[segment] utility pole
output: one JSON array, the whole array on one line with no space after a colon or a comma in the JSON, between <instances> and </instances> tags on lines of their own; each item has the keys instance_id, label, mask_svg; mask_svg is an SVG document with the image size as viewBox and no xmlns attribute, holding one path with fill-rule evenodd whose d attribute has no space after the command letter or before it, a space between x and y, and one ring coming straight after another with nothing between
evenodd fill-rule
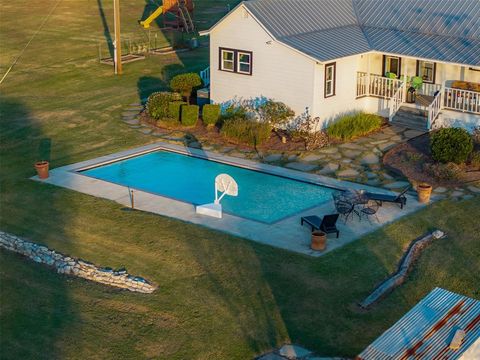
<instances>
[{"instance_id":1,"label":"utility pole","mask_svg":"<svg viewBox=\"0 0 480 360\"><path fill-rule=\"evenodd\" d=\"M114 0L114 34L115 32L114 41L114 58L115 74L120 75L122 74L121 50L120 24L120 9L119 0Z\"/></svg>"}]
</instances>

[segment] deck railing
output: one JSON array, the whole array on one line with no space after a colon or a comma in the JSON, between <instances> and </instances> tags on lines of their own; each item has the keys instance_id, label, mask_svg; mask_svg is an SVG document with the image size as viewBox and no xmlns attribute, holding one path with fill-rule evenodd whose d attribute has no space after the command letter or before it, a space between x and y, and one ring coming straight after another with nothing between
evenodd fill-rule
<instances>
[{"instance_id":1,"label":"deck railing","mask_svg":"<svg viewBox=\"0 0 480 360\"><path fill-rule=\"evenodd\" d=\"M380 75L373 74L369 74L364 72L357 72L357 97L369 96L373 96L385 98L392 98L396 93L398 89L402 86L403 82L400 80L387 78Z\"/></svg>"},{"instance_id":2,"label":"deck railing","mask_svg":"<svg viewBox=\"0 0 480 360\"><path fill-rule=\"evenodd\" d=\"M423 83L421 88L417 90L417 94L425 95L430 96L435 96L436 92L441 90L442 86L441 84L437 84Z\"/></svg>"},{"instance_id":3,"label":"deck railing","mask_svg":"<svg viewBox=\"0 0 480 360\"><path fill-rule=\"evenodd\" d=\"M209 86L210 84L210 67L207 67L207 68L201 71L200 72L200 77L202 80L205 86Z\"/></svg>"},{"instance_id":4,"label":"deck railing","mask_svg":"<svg viewBox=\"0 0 480 360\"><path fill-rule=\"evenodd\" d=\"M477 114L480 114L480 92L471 91L452 88L446 87L444 92L443 107L449 109Z\"/></svg>"},{"instance_id":5,"label":"deck railing","mask_svg":"<svg viewBox=\"0 0 480 360\"><path fill-rule=\"evenodd\" d=\"M389 113L389 121L391 122L393 118L405 100L406 89L406 85L405 83L400 81L400 86L399 86L390 100Z\"/></svg>"},{"instance_id":6,"label":"deck railing","mask_svg":"<svg viewBox=\"0 0 480 360\"><path fill-rule=\"evenodd\" d=\"M439 91L436 92L434 98L433 102L429 105L428 109L427 124L427 129L431 129L431 128L433 124L440 114L440 112L442 108L442 102L443 92L441 86L439 90Z\"/></svg>"}]
</instances>

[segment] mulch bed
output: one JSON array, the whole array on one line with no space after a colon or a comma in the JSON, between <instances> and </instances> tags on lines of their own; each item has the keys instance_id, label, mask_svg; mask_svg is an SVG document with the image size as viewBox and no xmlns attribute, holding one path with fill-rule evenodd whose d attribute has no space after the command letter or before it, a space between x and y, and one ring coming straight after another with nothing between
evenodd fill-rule
<instances>
[{"instance_id":1,"label":"mulch bed","mask_svg":"<svg viewBox=\"0 0 480 360\"><path fill-rule=\"evenodd\" d=\"M425 182L430 184L434 187L442 186L451 187L457 187L472 182L480 181L480 170L474 168L467 165L464 168L458 179L454 180L440 180L432 177L424 171L424 163L434 163L431 155L429 143L429 135L428 133L412 139L393 148L383 156L383 164L390 170L406 177L410 180L416 182Z\"/></svg>"}]
</instances>

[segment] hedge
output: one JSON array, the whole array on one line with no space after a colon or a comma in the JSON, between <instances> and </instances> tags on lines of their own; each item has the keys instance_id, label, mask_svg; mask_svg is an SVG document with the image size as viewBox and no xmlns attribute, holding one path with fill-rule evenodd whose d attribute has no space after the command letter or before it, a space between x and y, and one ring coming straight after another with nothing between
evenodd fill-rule
<instances>
[{"instance_id":1,"label":"hedge","mask_svg":"<svg viewBox=\"0 0 480 360\"><path fill-rule=\"evenodd\" d=\"M181 108L181 122L183 126L195 126L198 120L199 109L199 105L182 105Z\"/></svg>"},{"instance_id":2,"label":"hedge","mask_svg":"<svg viewBox=\"0 0 480 360\"><path fill-rule=\"evenodd\" d=\"M168 108L168 118L172 121L180 122L181 110L182 105L188 105L188 103L183 101L174 101L169 103Z\"/></svg>"},{"instance_id":3,"label":"hedge","mask_svg":"<svg viewBox=\"0 0 480 360\"><path fill-rule=\"evenodd\" d=\"M147 112L151 118L157 120L167 118L169 114L168 111L169 102L182 100L181 95L177 93L167 92L155 92L150 95L147 101L146 108Z\"/></svg>"},{"instance_id":4,"label":"hedge","mask_svg":"<svg viewBox=\"0 0 480 360\"><path fill-rule=\"evenodd\" d=\"M219 120L221 112L221 109L219 105L211 104L207 104L203 106L202 113L202 119L204 124L208 126L217 124Z\"/></svg>"}]
</instances>

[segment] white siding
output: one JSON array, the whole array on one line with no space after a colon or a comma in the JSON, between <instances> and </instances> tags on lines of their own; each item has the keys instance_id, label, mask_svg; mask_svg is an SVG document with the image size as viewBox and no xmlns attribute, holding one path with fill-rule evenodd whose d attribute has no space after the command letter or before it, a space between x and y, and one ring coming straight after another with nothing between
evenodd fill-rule
<instances>
[{"instance_id":1,"label":"white siding","mask_svg":"<svg viewBox=\"0 0 480 360\"><path fill-rule=\"evenodd\" d=\"M210 56L211 84L210 95L213 103L222 103L236 98L254 98L263 96L287 103L297 114L303 113L307 107L311 108L313 99L315 62L307 57L285 46L274 41L268 34L244 8L240 6L218 25L210 35ZM252 76L219 71L219 47L231 48L253 52L253 72Z\"/></svg>"},{"instance_id":2,"label":"white siding","mask_svg":"<svg viewBox=\"0 0 480 360\"><path fill-rule=\"evenodd\" d=\"M468 350L463 353L459 360L476 360L480 359L480 337L477 341L472 344Z\"/></svg>"}]
</instances>

